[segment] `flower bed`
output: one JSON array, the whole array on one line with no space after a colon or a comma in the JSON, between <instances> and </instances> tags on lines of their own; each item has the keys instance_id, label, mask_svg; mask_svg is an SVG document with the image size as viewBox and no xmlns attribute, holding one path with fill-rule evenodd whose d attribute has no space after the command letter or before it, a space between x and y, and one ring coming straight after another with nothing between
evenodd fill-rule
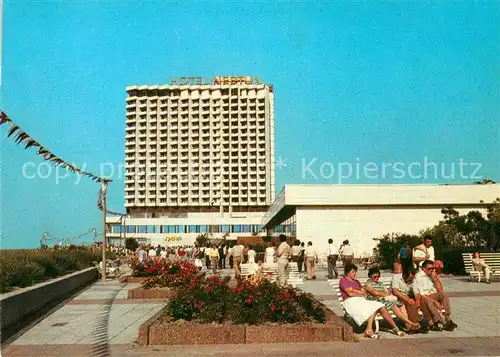
<instances>
[{"instance_id":1,"label":"flower bed","mask_svg":"<svg viewBox=\"0 0 500 357\"><path fill-rule=\"evenodd\" d=\"M138 282L142 284L142 287L128 290L128 299L149 299L154 298L167 299L171 297L175 294L175 289L186 285L199 274L199 270L191 263L176 261L168 261L157 264L135 264L134 271L135 276L128 278L126 282Z\"/></svg>"},{"instance_id":2,"label":"flower bed","mask_svg":"<svg viewBox=\"0 0 500 357\"><path fill-rule=\"evenodd\" d=\"M199 272L198 268L192 263L180 261L169 261L169 260L157 262L149 259L141 263L135 257L129 261L129 263L132 269L132 277L137 278L149 278L149 283L148 285L160 287L171 286L180 286L186 279L190 279L197 275Z\"/></svg>"},{"instance_id":3,"label":"flower bed","mask_svg":"<svg viewBox=\"0 0 500 357\"><path fill-rule=\"evenodd\" d=\"M140 327L139 344L194 344L227 343L268 343L318 341L352 340L352 329L311 295L290 287L283 287L262 278L258 281L242 280L231 288L228 277L221 279L215 276L208 278L201 274L192 280L175 294L164 309Z\"/></svg>"},{"instance_id":4,"label":"flower bed","mask_svg":"<svg viewBox=\"0 0 500 357\"><path fill-rule=\"evenodd\" d=\"M143 283L142 287L146 289L155 288L162 288L164 287L175 288L187 285L188 282L196 277L199 273L199 269L194 264L180 261L167 261L147 270L153 272L153 275Z\"/></svg>"},{"instance_id":5,"label":"flower bed","mask_svg":"<svg viewBox=\"0 0 500 357\"><path fill-rule=\"evenodd\" d=\"M151 259L147 259L141 263L136 256L130 257L128 262L130 267L132 268L132 277L149 277L153 276L158 275L163 268L163 264L155 261Z\"/></svg>"}]
</instances>

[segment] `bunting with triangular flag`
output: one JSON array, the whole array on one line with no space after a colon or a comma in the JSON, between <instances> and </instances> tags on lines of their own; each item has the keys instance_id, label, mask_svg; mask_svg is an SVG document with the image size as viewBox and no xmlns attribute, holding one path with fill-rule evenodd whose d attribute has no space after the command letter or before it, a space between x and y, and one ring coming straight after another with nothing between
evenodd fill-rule
<instances>
[{"instance_id":1,"label":"bunting with triangular flag","mask_svg":"<svg viewBox=\"0 0 500 357\"><path fill-rule=\"evenodd\" d=\"M37 148L36 154L42 156L46 160L50 162L55 166L60 166L67 169L72 172L76 172L86 176L97 182L110 182L111 180L106 178L102 178L98 176L75 167L57 156L44 147L37 141L24 131L15 123L12 120L4 111L0 111L0 126L6 123L11 123L11 125L7 132L7 137L15 136L14 142L18 145L22 143L25 145L24 149Z\"/></svg>"}]
</instances>

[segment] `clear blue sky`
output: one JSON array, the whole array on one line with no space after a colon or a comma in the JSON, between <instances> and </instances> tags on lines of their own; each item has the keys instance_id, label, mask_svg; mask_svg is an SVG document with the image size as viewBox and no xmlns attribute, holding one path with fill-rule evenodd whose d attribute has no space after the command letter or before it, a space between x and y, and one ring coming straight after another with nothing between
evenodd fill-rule
<instances>
[{"instance_id":1,"label":"clear blue sky","mask_svg":"<svg viewBox=\"0 0 500 357\"><path fill-rule=\"evenodd\" d=\"M377 164L400 162L407 166L413 162L431 161L444 164L449 175L451 163L482 163L478 175L500 180L499 167L500 10L498 2L414 4L374 3L214 3L115 1L26 1L4 0L3 19L2 108L30 134L60 156L97 173L104 162L121 163L124 158L125 86L133 84L166 84L171 76L256 75L275 87L275 122L276 157L281 156L287 166L276 170L277 194L284 183L339 183L339 176L328 171L342 162L363 165L371 160ZM76 185L74 174L57 184L54 173L47 179L26 179L21 170L26 162L42 163L33 151L25 151L7 139L2 141L2 247L36 247L43 230L61 236L75 235L95 226L101 227L101 217L96 208L97 184L83 179ZM344 179L342 183L406 183L471 182L475 179L460 178L457 165L454 178L409 178L400 174L372 179L374 172ZM109 191L109 209L123 211L124 179L115 177ZM311 168L317 179L307 171L303 179L302 159L306 165L316 158ZM463 175L472 175L472 168L466 168ZM319 164L324 164L322 178Z\"/></svg>"}]
</instances>

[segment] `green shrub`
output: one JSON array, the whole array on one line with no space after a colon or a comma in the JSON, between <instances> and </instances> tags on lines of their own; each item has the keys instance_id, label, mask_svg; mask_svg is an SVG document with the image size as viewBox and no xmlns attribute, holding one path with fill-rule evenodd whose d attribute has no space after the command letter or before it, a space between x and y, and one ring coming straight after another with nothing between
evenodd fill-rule
<instances>
[{"instance_id":1,"label":"green shrub","mask_svg":"<svg viewBox=\"0 0 500 357\"><path fill-rule=\"evenodd\" d=\"M42 281L93 266L93 262L101 260L101 251L94 251L74 246L70 249L60 248L56 250L42 249L44 250L4 250L0 252L0 292L6 292L11 290L16 287L26 287ZM112 252L107 252L108 259L115 259L116 255Z\"/></svg>"},{"instance_id":2,"label":"green shrub","mask_svg":"<svg viewBox=\"0 0 500 357\"><path fill-rule=\"evenodd\" d=\"M125 242L125 246L127 250L133 251L135 252L139 246L139 244L135 238L126 238Z\"/></svg>"},{"instance_id":3,"label":"green shrub","mask_svg":"<svg viewBox=\"0 0 500 357\"><path fill-rule=\"evenodd\" d=\"M456 275L465 274L465 270L462 257L462 252L471 252L475 250L484 251L494 251L500 249L500 199L496 199L492 204L487 205L487 212L486 219L480 211L471 211L465 214L461 214L452 207L446 207L442 209L443 219L432 227L423 229L419 235L412 235L393 233L384 235L380 238L374 238L379 241L375 251L376 258L382 268L392 268L392 263L396 260L399 250L406 242L413 248L421 243L425 237L433 238L433 246L435 250L436 259L443 262L443 272Z\"/></svg>"},{"instance_id":4,"label":"green shrub","mask_svg":"<svg viewBox=\"0 0 500 357\"><path fill-rule=\"evenodd\" d=\"M378 244L375 250L376 259L378 262L381 269L393 269L393 264L397 259L398 254L400 250L405 244L409 244L413 248L421 243L421 239L420 236L397 233L392 233L384 235L380 238L375 238L375 240L378 240Z\"/></svg>"}]
</instances>

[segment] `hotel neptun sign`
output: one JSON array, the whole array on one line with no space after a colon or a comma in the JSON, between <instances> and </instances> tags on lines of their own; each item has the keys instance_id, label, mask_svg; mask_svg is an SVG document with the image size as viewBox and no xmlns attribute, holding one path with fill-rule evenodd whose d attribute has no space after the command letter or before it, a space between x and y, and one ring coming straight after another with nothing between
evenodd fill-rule
<instances>
[{"instance_id":1,"label":"hotel neptun sign","mask_svg":"<svg viewBox=\"0 0 500 357\"><path fill-rule=\"evenodd\" d=\"M262 84L262 77L253 76L214 76L211 81L207 81L207 77L203 76L188 76L184 77L180 77L170 78L169 85L240 85L244 84L249 85L258 85Z\"/></svg>"}]
</instances>

